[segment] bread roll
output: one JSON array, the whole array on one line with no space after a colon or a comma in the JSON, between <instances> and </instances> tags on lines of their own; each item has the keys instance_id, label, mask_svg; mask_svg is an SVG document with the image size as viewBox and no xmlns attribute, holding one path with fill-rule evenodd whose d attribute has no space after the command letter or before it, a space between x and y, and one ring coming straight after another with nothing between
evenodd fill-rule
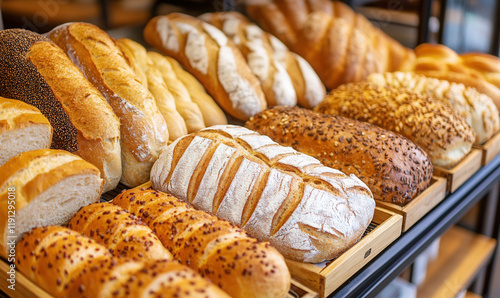
<instances>
[{"instance_id":1,"label":"bread roll","mask_svg":"<svg viewBox=\"0 0 500 298\"><path fill-rule=\"evenodd\" d=\"M11 158L23 152L39 149L49 149L52 141L52 128L46 117L35 107L21 101L0 97L0 167Z\"/></svg>"},{"instance_id":2,"label":"bread roll","mask_svg":"<svg viewBox=\"0 0 500 298\"><path fill-rule=\"evenodd\" d=\"M157 297L162 295L166 297L230 297L208 281L202 278L190 269L175 262L165 260L142 262L124 262L120 259L113 257L105 247L86 237L67 228L55 226L32 229L23 237L17 247L16 266L24 275L55 297L101 297L105 298L118 297Z\"/></svg>"},{"instance_id":3,"label":"bread roll","mask_svg":"<svg viewBox=\"0 0 500 298\"><path fill-rule=\"evenodd\" d=\"M162 242L180 262L193 268L219 286L233 297L284 297L288 291L290 284L290 275L283 258L269 243L259 242L255 239L250 237L240 228L205 212L196 210L184 202L167 194L149 189L133 189L121 193L112 202L138 216L156 232Z\"/></svg>"},{"instance_id":4,"label":"bread roll","mask_svg":"<svg viewBox=\"0 0 500 298\"><path fill-rule=\"evenodd\" d=\"M433 166L427 154L419 147L400 135L373 125L343 117L320 114L305 109L295 108L277 107L265 111L253 117L244 124L247 128L268 136L273 140L284 146L288 146L318 159L323 165L337 169L346 174L354 174L370 188L375 199L403 205L411 201L430 185L433 172Z\"/></svg>"},{"instance_id":5,"label":"bread roll","mask_svg":"<svg viewBox=\"0 0 500 298\"><path fill-rule=\"evenodd\" d=\"M0 255L5 256L19 236L34 227L67 224L80 207L99 201L103 186L103 181L97 168L79 157L66 151L49 149L40 149L23 153L11 159L0 167L0 215ZM16 222L11 222L13 217Z\"/></svg>"},{"instance_id":6,"label":"bread roll","mask_svg":"<svg viewBox=\"0 0 500 298\"><path fill-rule=\"evenodd\" d=\"M231 41L218 29L193 17L177 13L172 13L168 15L156 17L149 21L144 31L144 39L152 46L159 50L164 54L172 57L179 61L184 67L200 81L225 112L238 119L244 121L267 107L262 89L258 80L251 72L241 53Z\"/></svg>"},{"instance_id":7,"label":"bread roll","mask_svg":"<svg viewBox=\"0 0 500 298\"><path fill-rule=\"evenodd\" d=\"M47 34L52 40L62 48L85 75L104 96L107 100L120 120L121 144L121 150L123 173L120 181L127 186L133 187L146 182L152 165L158 156L160 148L168 142L168 130L164 119L157 107L154 97L140 82L137 76L130 67L111 37L94 25L83 23L68 23L55 28Z\"/></svg>"},{"instance_id":8,"label":"bread roll","mask_svg":"<svg viewBox=\"0 0 500 298\"><path fill-rule=\"evenodd\" d=\"M173 260L172 255L162 244L154 232L136 217L125 210L115 205L108 203L96 203L81 208L68 224L68 228L72 229L83 234L108 248L114 256L127 258L136 261L163 260Z\"/></svg>"},{"instance_id":9,"label":"bread roll","mask_svg":"<svg viewBox=\"0 0 500 298\"><path fill-rule=\"evenodd\" d=\"M456 164L470 152L472 145L475 141L476 135L466 121L448 106L425 95L419 95L405 89L379 86L369 82L362 82L344 85L330 92L320 105L313 110L325 114L343 116L370 123L395 132L404 136L423 149L429 156L434 166L450 167Z\"/></svg>"},{"instance_id":10,"label":"bread roll","mask_svg":"<svg viewBox=\"0 0 500 298\"><path fill-rule=\"evenodd\" d=\"M373 74L368 77L368 81L373 82L382 86L390 86L400 88L404 88L420 94L425 94L449 106L453 109L461 116L466 119L468 125L472 127L477 136L476 143L481 144L487 141L500 130L500 120L499 111L490 97L484 94L479 93L476 89L468 87L462 84L450 83L449 81L436 79L410 73L398 72L393 73Z\"/></svg>"},{"instance_id":11,"label":"bread roll","mask_svg":"<svg viewBox=\"0 0 500 298\"><path fill-rule=\"evenodd\" d=\"M165 148L151 172L151 181L154 189L164 191L193 204L196 208L210 212L219 217L241 226L253 236L262 241L268 241L287 258L305 262L320 262L334 258L359 240L372 219L375 206L372 194L366 185L353 175L348 176L337 170L323 166L318 160L287 147L280 146L267 137L240 126L213 126L182 138Z\"/></svg>"},{"instance_id":12,"label":"bread roll","mask_svg":"<svg viewBox=\"0 0 500 298\"><path fill-rule=\"evenodd\" d=\"M48 119L53 128L52 148L65 150L74 153L97 167L100 171L105 182L104 191L114 189L119 182L122 172L120 152L120 124L112 109L95 87L91 84L65 54L62 50L45 37L27 30L17 29L0 30L0 96L17 99L34 106Z\"/></svg>"}]
</instances>

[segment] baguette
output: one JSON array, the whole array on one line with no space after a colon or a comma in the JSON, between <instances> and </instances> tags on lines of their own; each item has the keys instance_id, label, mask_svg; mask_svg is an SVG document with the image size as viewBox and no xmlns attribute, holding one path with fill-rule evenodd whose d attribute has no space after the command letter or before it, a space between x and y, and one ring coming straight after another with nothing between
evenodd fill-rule
<instances>
[{"instance_id":1,"label":"baguette","mask_svg":"<svg viewBox=\"0 0 500 298\"><path fill-rule=\"evenodd\" d=\"M120 150L120 123L110 106L95 87L90 83L62 50L45 37L30 31L19 29L0 30L0 96L16 99L37 107L49 121L53 129L52 148L65 150L75 154L96 166L100 171L105 182L104 191L114 189L119 182L122 172Z\"/></svg>"},{"instance_id":2,"label":"baguette","mask_svg":"<svg viewBox=\"0 0 500 298\"><path fill-rule=\"evenodd\" d=\"M16 156L23 152L39 149L49 149L52 141L52 135L53 131L49 121L37 108L21 101L0 97L0 167L11 158Z\"/></svg>"},{"instance_id":3,"label":"baguette","mask_svg":"<svg viewBox=\"0 0 500 298\"><path fill-rule=\"evenodd\" d=\"M123 192L111 202L138 216L157 234L162 242L180 262L196 270L216 284L233 297L284 297L288 291L290 284L290 275L283 258L269 243L259 242L255 239L250 237L241 229L227 222L205 212L196 210L184 202L167 194L149 189L134 189Z\"/></svg>"},{"instance_id":4,"label":"baguette","mask_svg":"<svg viewBox=\"0 0 500 298\"><path fill-rule=\"evenodd\" d=\"M121 150L123 173L120 181L127 186L133 187L146 182L152 165L157 158L161 147L168 142L168 131L164 118L158 110L154 97L140 82L137 76L130 67L111 37L94 25L83 23L68 23L55 28L47 34L54 42L62 48L85 75L104 96L110 104L121 123Z\"/></svg>"},{"instance_id":5,"label":"baguette","mask_svg":"<svg viewBox=\"0 0 500 298\"><path fill-rule=\"evenodd\" d=\"M144 40L164 54L172 57L179 61L187 71L194 75L204 86L226 113L240 120L245 121L255 114L265 109L267 105L263 91L257 78L252 74L241 53L231 41L227 39L225 35L216 28L193 17L177 13L172 13L165 16L158 16L149 21L144 30Z\"/></svg>"},{"instance_id":6,"label":"baguette","mask_svg":"<svg viewBox=\"0 0 500 298\"><path fill-rule=\"evenodd\" d=\"M251 235L262 241L268 241L287 258L305 262L320 262L334 258L359 240L372 219L375 206L372 194L366 185L353 175L349 177L337 170L323 166L318 160L287 147L280 146L267 137L242 127L229 125L212 127L179 139L167 147L152 169L151 180L154 189L167 192L192 204L197 208L214 214L244 228ZM338 209L338 204L346 206Z\"/></svg>"},{"instance_id":7,"label":"baguette","mask_svg":"<svg viewBox=\"0 0 500 298\"><path fill-rule=\"evenodd\" d=\"M79 157L66 151L50 149L41 149L22 153L0 167L0 215L0 256L6 256L12 248L12 241L17 241L19 236L33 228L48 225L58 225L67 224L80 207L99 201L103 186L103 181L97 168ZM10 221L15 215L15 225Z\"/></svg>"}]
</instances>

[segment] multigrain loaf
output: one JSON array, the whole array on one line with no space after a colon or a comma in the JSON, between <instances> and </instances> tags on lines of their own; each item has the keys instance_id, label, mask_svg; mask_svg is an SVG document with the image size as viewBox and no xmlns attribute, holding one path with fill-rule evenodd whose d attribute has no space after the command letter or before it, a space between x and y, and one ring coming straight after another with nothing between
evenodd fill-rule
<instances>
[{"instance_id":1,"label":"multigrain loaf","mask_svg":"<svg viewBox=\"0 0 500 298\"><path fill-rule=\"evenodd\" d=\"M159 111L153 96L141 82L127 62L111 37L104 31L93 25L85 23L66 23L55 28L46 35L65 51L72 60L108 101L116 115L120 119L121 151L123 173L120 181L126 185L132 187L146 182L152 165L158 156L161 147L168 142L168 130L164 119Z\"/></svg>"},{"instance_id":2,"label":"multigrain loaf","mask_svg":"<svg viewBox=\"0 0 500 298\"><path fill-rule=\"evenodd\" d=\"M161 260L173 260L172 255L162 244L154 232L138 218L118 206L108 203L96 203L81 208L69 222L68 227L94 240L98 243L104 245L114 256L121 257L138 261Z\"/></svg>"},{"instance_id":3,"label":"multigrain loaf","mask_svg":"<svg viewBox=\"0 0 500 298\"><path fill-rule=\"evenodd\" d=\"M157 260L142 262L129 261L125 259L113 257L105 247L86 237L72 230L57 225L34 229L23 236L16 249L16 267L27 277L54 297L101 297L105 298L118 297L202 297L229 297L228 295L192 270L175 262L164 260Z\"/></svg>"},{"instance_id":4,"label":"multigrain loaf","mask_svg":"<svg viewBox=\"0 0 500 298\"><path fill-rule=\"evenodd\" d=\"M307 262L319 262L334 258L359 240L372 220L375 204L371 193L367 186L354 175L348 176L337 170L324 166L316 159L298 152L291 148L280 146L269 138L242 127L227 125L208 128L180 139L165 148L151 172L151 181L154 189L164 191L193 204L196 208L207 211L242 227L251 235L262 241L268 241L287 258Z\"/></svg>"},{"instance_id":5,"label":"multigrain loaf","mask_svg":"<svg viewBox=\"0 0 500 298\"><path fill-rule=\"evenodd\" d=\"M193 17L177 13L172 13L167 15L155 17L149 21L144 30L144 40L164 54L174 58L182 64L184 68L196 77L203 85L225 112L238 119L244 121L266 108L267 104L259 81L252 73L242 54L232 42L219 30L211 25Z\"/></svg>"},{"instance_id":6,"label":"multigrain loaf","mask_svg":"<svg viewBox=\"0 0 500 298\"><path fill-rule=\"evenodd\" d=\"M343 116L370 123L395 132L404 136L423 149L428 155L435 166L450 167L462 160L470 151L477 136L464 119L448 106L425 95L420 95L402 88L387 87L368 82L361 82L344 85L331 91L314 111L326 114Z\"/></svg>"},{"instance_id":7,"label":"multigrain loaf","mask_svg":"<svg viewBox=\"0 0 500 298\"><path fill-rule=\"evenodd\" d=\"M430 185L433 171L432 163L426 153L419 147L400 135L371 124L339 116L321 114L300 108L276 107L257 114L245 123L245 127L267 136L284 146L289 146L298 151L309 155L318 159L323 165L337 169L346 174L354 174L370 188L375 199L403 205L407 203L417 196Z\"/></svg>"},{"instance_id":8,"label":"multigrain loaf","mask_svg":"<svg viewBox=\"0 0 500 298\"><path fill-rule=\"evenodd\" d=\"M83 75L62 50L45 37L30 31L19 29L7 29L0 32L0 96L16 99L34 106L48 119L53 128L52 148L65 150L80 156L97 167L100 171L105 182L104 191L114 189L120 180L122 172L120 152L120 122L109 105L99 92Z\"/></svg>"},{"instance_id":9,"label":"multigrain loaf","mask_svg":"<svg viewBox=\"0 0 500 298\"><path fill-rule=\"evenodd\" d=\"M45 149L40 149L23 153L11 159L0 167L0 215L0 255L5 256L6 251L10 250L9 240L17 241L19 236L33 228L48 225L58 225L67 224L80 207L99 201L103 186L103 181L100 177L99 171L96 167L77 156L63 150ZM11 221L13 216L16 220L14 225Z\"/></svg>"},{"instance_id":10,"label":"multigrain loaf","mask_svg":"<svg viewBox=\"0 0 500 298\"><path fill-rule=\"evenodd\" d=\"M449 81L432 78L407 72L393 72L395 73L374 74L370 75L367 80L382 86L390 86L400 88L404 88L420 94L425 94L448 105L467 121L477 135L476 142L478 144L484 143L500 130L500 119L499 112L493 101L489 96L479 93L476 89L468 87L462 84L450 83Z\"/></svg>"},{"instance_id":11,"label":"multigrain loaf","mask_svg":"<svg viewBox=\"0 0 500 298\"><path fill-rule=\"evenodd\" d=\"M39 149L46 149L50 148L52 140L52 128L47 118L35 107L18 100L9 99L0 97L0 167L11 158L23 152Z\"/></svg>"},{"instance_id":12,"label":"multigrain loaf","mask_svg":"<svg viewBox=\"0 0 500 298\"><path fill-rule=\"evenodd\" d=\"M233 297L243 298L258 297L284 297L287 293L290 286L290 275L283 258L277 251L266 242L258 242L255 238L251 238L240 228L203 211L196 210L185 202L170 195L149 189L133 189L121 193L112 202L136 215L152 228L162 242L180 262L194 269L220 287Z\"/></svg>"}]
</instances>

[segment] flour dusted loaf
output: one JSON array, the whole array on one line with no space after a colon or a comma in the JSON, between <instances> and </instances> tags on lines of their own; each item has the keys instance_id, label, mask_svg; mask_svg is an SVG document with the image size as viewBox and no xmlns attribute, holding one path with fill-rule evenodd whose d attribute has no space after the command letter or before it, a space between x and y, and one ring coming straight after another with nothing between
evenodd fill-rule
<instances>
[{"instance_id":1,"label":"flour dusted loaf","mask_svg":"<svg viewBox=\"0 0 500 298\"><path fill-rule=\"evenodd\" d=\"M211 127L182 138L167 147L153 167L151 174L151 181L154 188L171 194L193 204L196 208L207 211L242 227L251 235L263 241L268 241L287 258L307 262L319 262L334 258L359 240L372 219L375 205L372 194L366 185L353 175L348 176L337 170L324 166L316 159L287 147L280 146L269 138L242 127L229 125Z\"/></svg>"},{"instance_id":2,"label":"flour dusted loaf","mask_svg":"<svg viewBox=\"0 0 500 298\"><path fill-rule=\"evenodd\" d=\"M134 189L123 192L111 202L138 216L156 233L162 242L180 262L189 266L219 286L231 296L240 298L263 297L284 297L287 293L290 286L290 274L282 257L268 242L260 242L249 236L240 228L205 212L196 210L183 201L165 193L148 189Z\"/></svg>"},{"instance_id":3,"label":"flour dusted loaf","mask_svg":"<svg viewBox=\"0 0 500 298\"><path fill-rule=\"evenodd\" d=\"M39 149L46 149L50 148L52 140L52 128L47 118L35 107L20 101L0 97L0 167L11 158L23 152Z\"/></svg>"},{"instance_id":4,"label":"flour dusted loaf","mask_svg":"<svg viewBox=\"0 0 500 298\"><path fill-rule=\"evenodd\" d=\"M0 32L0 96L20 100L36 107L49 121L53 129L52 148L65 150L80 156L97 167L100 171L105 182L104 191L114 189L119 182L122 172L120 152L120 123L110 106L95 87L90 83L62 50L45 37L30 31L19 29L7 29Z\"/></svg>"},{"instance_id":5,"label":"flour dusted loaf","mask_svg":"<svg viewBox=\"0 0 500 298\"><path fill-rule=\"evenodd\" d=\"M72 60L108 101L121 124L120 129L121 153L123 173L120 181L126 185L132 187L146 182L152 165L158 156L160 148L168 142L168 130L164 119L157 107L154 97L142 83L127 62L111 37L105 32L93 25L85 23L68 23L55 28L47 34L51 39L65 51ZM107 125L107 123L95 120L103 125Z\"/></svg>"},{"instance_id":6,"label":"flour dusted loaf","mask_svg":"<svg viewBox=\"0 0 500 298\"><path fill-rule=\"evenodd\" d=\"M255 114L266 108L267 104L259 81L253 74L238 48L219 30L211 25L193 17L177 13L172 13L167 15L155 17L149 21L144 30L144 40L164 54L174 58L182 64L185 69L195 76L223 109L227 113L240 120L245 121Z\"/></svg>"},{"instance_id":7,"label":"flour dusted loaf","mask_svg":"<svg viewBox=\"0 0 500 298\"><path fill-rule=\"evenodd\" d=\"M477 135L476 142L478 144L484 143L500 130L500 120L499 111L490 97L484 94L479 93L476 89L468 87L462 84L452 83L448 81L423 76L412 73L398 72L393 73L373 74L368 77L368 81L384 86L390 86L400 88L404 88L417 93L428 95L434 99L438 100L449 106L465 119Z\"/></svg>"},{"instance_id":8,"label":"flour dusted loaf","mask_svg":"<svg viewBox=\"0 0 500 298\"><path fill-rule=\"evenodd\" d=\"M18 237L32 228L48 225L59 225L66 224L81 207L98 201L102 192L103 184L99 171L96 167L77 156L65 151L50 149L41 149L22 153L11 159L0 167L0 211L2 215L0 219L0 255L4 256L11 247L7 246L8 240L17 240ZM14 215L15 210L15 225L8 224L8 215Z\"/></svg>"},{"instance_id":9,"label":"flour dusted loaf","mask_svg":"<svg viewBox=\"0 0 500 298\"><path fill-rule=\"evenodd\" d=\"M460 116L448 106L425 95L420 95L403 88L387 87L368 82L361 82L343 85L331 91L314 111L326 114L343 116L370 123L395 132L404 136L423 149L429 156L434 166L450 167L456 164L470 152L472 145L475 141L476 135L465 119Z\"/></svg>"},{"instance_id":10,"label":"flour dusted loaf","mask_svg":"<svg viewBox=\"0 0 500 298\"><path fill-rule=\"evenodd\" d=\"M346 174L354 174L368 186L372 192L375 199L403 205L411 201L430 185L433 171L432 163L426 153L419 147L400 135L370 124L339 116L326 115L299 108L275 107L258 114L245 123L246 127L269 137L283 146L290 146L296 150L316 158L325 166L337 169Z\"/></svg>"},{"instance_id":11,"label":"flour dusted loaf","mask_svg":"<svg viewBox=\"0 0 500 298\"><path fill-rule=\"evenodd\" d=\"M124 259L113 257L105 247L86 237L72 230L57 226L50 226L34 229L24 235L17 247L16 266L24 275L55 297L101 297L105 298L118 297L201 297L229 297L228 295L192 270L175 262L164 260L158 260L143 262L128 261Z\"/></svg>"}]
</instances>

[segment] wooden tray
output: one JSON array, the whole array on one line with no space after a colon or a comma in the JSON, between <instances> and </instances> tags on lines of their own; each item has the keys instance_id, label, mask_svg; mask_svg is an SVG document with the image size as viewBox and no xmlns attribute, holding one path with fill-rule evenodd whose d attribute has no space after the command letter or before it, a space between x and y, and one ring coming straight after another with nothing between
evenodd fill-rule
<instances>
[{"instance_id":1,"label":"wooden tray","mask_svg":"<svg viewBox=\"0 0 500 298\"><path fill-rule=\"evenodd\" d=\"M447 179L447 191L452 193L457 189L478 170L481 166L482 152L478 149L472 149L470 153L459 163L455 166L451 168L446 168L435 166L434 169L434 175L439 177L443 177Z\"/></svg>"},{"instance_id":2,"label":"wooden tray","mask_svg":"<svg viewBox=\"0 0 500 298\"><path fill-rule=\"evenodd\" d=\"M474 145L473 147L482 151L482 159L481 163L483 166L487 164L495 157L500 153L500 133L498 133L495 135L489 140L485 143L480 145Z\"/></svg>"},{"instance_id":3,"label":"wooden tray","mask_svg":"<svg viewBox=\"0 0 500 298\"><path fill-rule=\"evenodd\" d=\"M286 298L317 298L319 297L318 293L315 292L305 286L296 280L292 278L291 282L291 286Z\"/></svg>"},{"instance_id":4,"label":"wooden tray","mask_svg":"<svg viewBox=\"0 0 500 298\"><path fill-rule=\"evenodd\" d=\"M445 198L446 193L447 179L440 177L432 177L430 186L414 199L404 206L401 206L393 203L376 200L377 206L390 210L403 216L402 231L406 231L415 223Z\"/></svg>"},{"instance_id":5,"label":"wooden tray","mask_svg":"<svg viewBox=\"0 0 500 298\"><path fill-rule=\"evenodd\" d=\"M325 262L318 264L305 263L289 260L285 260L288 266L293 278L320 295L318 297L324 297L329 295L391 243L401 235L402 220L402 216L391 211L376 207L374 217L370 226L362 239L346 251L336 259L330 262Z\"/></svg>"}]
</instances>

